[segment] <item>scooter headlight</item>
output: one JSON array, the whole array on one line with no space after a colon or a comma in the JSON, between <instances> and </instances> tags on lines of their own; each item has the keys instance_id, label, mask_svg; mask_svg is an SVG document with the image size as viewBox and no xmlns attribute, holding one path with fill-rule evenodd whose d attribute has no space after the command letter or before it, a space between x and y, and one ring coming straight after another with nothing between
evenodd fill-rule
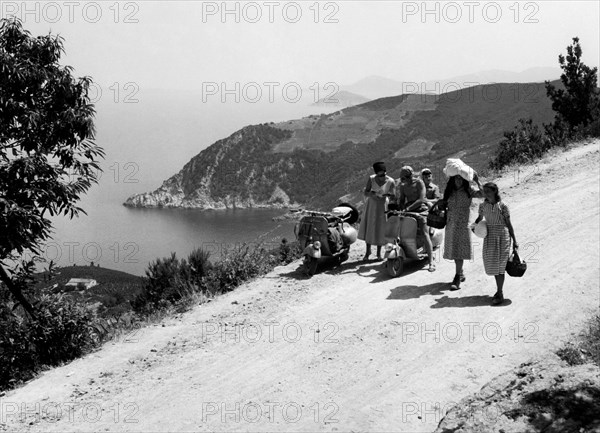
<instances>
[{"instance_id":1,"label":"scooter headlight","mask_svg":"<svg viewBox=\"0 0 600 433\"><path fill-rule=\"evenodd\" d=\"M385 246L385 250L388 252L392 251L393 249L393 244L389 243L388 242Z\"/></svg>"}]
</instances>

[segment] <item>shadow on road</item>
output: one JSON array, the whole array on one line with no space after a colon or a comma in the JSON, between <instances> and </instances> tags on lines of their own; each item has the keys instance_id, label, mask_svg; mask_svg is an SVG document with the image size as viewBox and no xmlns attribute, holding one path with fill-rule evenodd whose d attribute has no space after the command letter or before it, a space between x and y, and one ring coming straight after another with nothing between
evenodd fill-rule
<instances>
[{"instance_id":1,"label":"shadow on road","mask_svg":"<svg viewBox=\"0 0 600 433\"><path fill-rule=\"evenodd\" d=\"M367 272L377 269L380 264L381 263L373 260L369 261L357 260L359 261L345 262L340 265L333 267L326 268L322 268L326 274L331 275L337 275L351 273L355 273L363 277L369 275L361 275Z\"/></svg>"},{"instance_id":2,"label":"shadow on road","mask_svg":"<svg viewBox=\"0 0 600 433\"><path fill-rule=\"evenodd\" d=\"M389 296L385 299L392 300L405 300L417 298L426 295L434 296L443 294L442 290L449 290L450 286L448 283L442 282L438 282L423 286L408 285L397 287L391 290Z\"/></svg>"},{"instance_id":3,"label":"shadow on road","mask_svg":"<svg viewBox=\"0 0 600 433\"><path fill-rule=\"evenodd\" d=\"M472 295L474 296L455 297L451 298L447 296L441 298L435 299L436 303L430 307L431 309L442 308L459 308L470 307L491 306L492 296L482 295ZM497 305L497 307L509 306L512 302L510 299L506 299L501 305Z\"/></svg>"},{"instance_id":4,"label":"shadow on road","mask_svg":"<svg viewBox=\"0 0 600 433\"><path fill-rule=\"evenodd\" d=\"M319 260L316 275L322 274L333 275L337 275L349 273L356 273L361 276L370 276L368 275L361 275L361 270L363 273L376 269L379 263L375 262L353 261L355 262L345 262L340 265L337 264L337 261L329 258L324 258ZM279 276L301 280L305 280L313 278L306 273L302 264L300 264L295 270L279 274ZM372 263L372 266L365 266L366 263Z\"/></svg>"},{"instance_id":5,"label":"shadow on road","mask_svg":"<svg viewBox=\"0 0 600 433\"><path fill-rule=\"evenodd\" d=\"M312 278L305 273L303 265L299 265L296 269L289 272L282 273L274 277L275 278L279 278L281 277L294 279L299 280L306 280ZM266 277L261 277L264 278Z\"/></svg>"},{"instance_id":6,"label":"shadow on road","mask_svg":"<svg viewBox=\"0 0 600 433\"><path fill-rule=\"evenodd\" d=\"M400 276L396 277L390 276L387 272L386 265L386 261L381 262L379 269L378 267L379 272L375 278L369 282L372 284L381 282L396 278L400 281L403 278L416 272L421 271L428 272L425 260L407 260L404 266L403 272Z\"/></svg>"}]
</instances>

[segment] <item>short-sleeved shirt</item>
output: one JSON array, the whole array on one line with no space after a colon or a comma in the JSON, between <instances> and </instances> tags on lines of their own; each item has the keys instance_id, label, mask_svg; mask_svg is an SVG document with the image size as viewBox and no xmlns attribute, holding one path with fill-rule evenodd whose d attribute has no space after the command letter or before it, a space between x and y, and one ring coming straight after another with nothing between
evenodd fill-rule
<instances>
[{"instance_id":1,"label":"short-sleeved shirt","mask_svg":"<svg viewBox=\"0 0 600 433\"><path fill-rule=\"evenodd\" d=\"M430 200L434 200L439 199L442 197L440 193L439 188L438 186L430 182L429 186L425 185L426 191L426 199Z\"/></svg>"},{"instance_id":2,"label":"short-sleeved shirt","mask_svg":"<svg viewBox=\"0 0 600 433\"><path fill-rule=\"evenodd\" d=\"M398 198L401 190L404 194L406 204L406 208L412 204L420 198L419 187L419 183L422 189L426 188L423 181L417 178L413 180L410 184L404 183L406 182L401 182L397 192ZM418 209L412 211L417 212L423 211L428 209L424 202ZM398 203L402 206L404 203Z\"/></svg>"}]
</instances>

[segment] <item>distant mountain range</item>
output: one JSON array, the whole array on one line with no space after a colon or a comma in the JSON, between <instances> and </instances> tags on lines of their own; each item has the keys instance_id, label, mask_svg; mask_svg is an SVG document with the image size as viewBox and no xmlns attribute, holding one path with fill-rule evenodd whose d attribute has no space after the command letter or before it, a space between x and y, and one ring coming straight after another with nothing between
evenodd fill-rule
<instances>
[{"instance_id":1,"label":"distant mountain range","mask_svg":"<svg viewBox=\"0 0 600 433\"><path fill-rule=\"evenodd\" d=\"M404 95L381 98L329 114L313 115L283 122L247 126L210 146L191 159L179 172L167 180L155 191L132 196L125 201L126 206L141 207L226 208L308 206L326 209L344 199L360 205L363 189L374 161L386 161L389 174L398 178L400 166L408 164L418 170L426 166L433 170L436 181L443 182L442 168L447 157L459 157L479 171L486 167L505 131L512 130L519 118L532 118L536 123L549 122L555 117L542 83L517 84L509 83L476 86L440 95Z\"/></svg>"},{"instance_id":2,"label":"distant mountain range","mask_svg":"<svg viewBox=\"0 0 600 433\"><path fill-rule=\"evenodd\" d=\"M557 80L560 76L561 70L557 67L536 67L519 72L500 70L491 70L465 75L429 81L425 82L421 80L409 81L403 81L377 76L370 76L349 85L341 85L339 90L349 92L372 99L409 93L431 93L438 94L473 86L494 83L531 83Z\"/></svg>"},{"instance_id":3,"label":"distant mountain range","mask_svg":"<svg viewBox=\"0 0 600 433\"><path fill-rule=\"evenodd\" d=\"M369 99L365 97L348 91L341 90L330 96L321 99L310 105L317 107L324 107L333 109L337 109L346 108L352 106L358 105L369 101Z\"/></svg>"}]
</instances>

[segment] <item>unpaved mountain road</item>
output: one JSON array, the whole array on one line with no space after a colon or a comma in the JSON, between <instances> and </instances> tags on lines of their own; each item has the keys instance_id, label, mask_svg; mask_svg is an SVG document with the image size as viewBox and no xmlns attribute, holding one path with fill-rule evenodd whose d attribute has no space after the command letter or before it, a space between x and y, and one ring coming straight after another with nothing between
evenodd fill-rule
<instances>
[{"instance_id":1,"label":"unpaved mountain road","mask_svg":"<svg viewBox=\"0 0 600 433\"><path fill-rule=\"evenodd\" d=\"M474 238L474 261L465 264L467 280L459 292L448 291L455 265L438 257L438 270L433 274L413 266L401 278L388 278L378 263L360 263L365 244L357 244L346 264L306 279L297 271L298 263L286 266L178 317L129 336L130 342L119 341L65 366L48 371L35 380L1 398L2 429L12 431L70 432L75 431L236 431L307 432L324 431L433 432L446 410L461 398L476 391L495 376L533 358L542 357L576 336L585 320L599 309L599 140L550 157L532 167L525 167L518 177L512 172L497 180L504 200L509 204L522 255L530 266L524 278L506 278L506 306L490 307L495 287L493 278L485 276L481 256L481 239ZM486 418L497 414L473 414Z\"/></svg>"}]
</instances>

